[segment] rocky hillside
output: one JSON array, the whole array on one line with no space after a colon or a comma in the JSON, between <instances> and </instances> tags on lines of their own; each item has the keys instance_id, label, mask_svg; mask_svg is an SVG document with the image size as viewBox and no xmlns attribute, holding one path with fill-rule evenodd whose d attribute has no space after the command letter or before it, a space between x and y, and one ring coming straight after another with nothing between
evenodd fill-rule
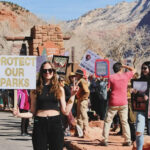
<instances>
[{"instance_id":1,"label":"rocky hillside","mask_svg":"<svg viewBox=\"0 0 150 150\"><path fill-rule=\"evenodd\" d=\"M11 50L11 43L6 41L5 42L4 36L29 36L30 34L30 28L37 24L45 24L45 23L42 19L38 18L38 17L22 7L17 5L10 2L1 1L0 4L0 53L3 54L9 54L9 53Z\"/></svg>"},{"instance_id":2,"label":"rocky hillside","mask_svg":"<svg viewBox=\"0 0 150 150\"><path fill-rule=\"evenodd\" d=\"M119 3L114 6L108 6L105 8L99 8L86 13L82 16L75 20L71 20L66 22L61 23L62 31L71 35L71 40L65 41L65 45L66 51L71 51L71 47L75 47L75 62L79 62L85 51L88 49L94 50L96 52L101 55L105 54L105 50L102 48L106 46L105 45L104 36L109 33L112 37L117 36L124 30L133 30L143 19L150 10L150 0L139 0L129 3L125 2ZM30 28L36 25L47 24L43 20L39 18L27 10L15 4L9 2L5 2L1 1L0 4L0 54L7 54L11 51L11 47L12 43L5 41L4 36L30 36Z\"/></svg>"},{"instance_id":3,"label":"rocky hillside","mask_svg":"<svg viewBox=\"0 0 150 150\"><path fill-rule=\"evenodd\" d=\"M142 28L140 27L146 26L150 27L150 10L143 18L139 23L137 27L138 28Z\"/></svg>"},{"instance_id":4,"label":"rocky hillside","mask_svg":"<svg viewBox=\"0 0 150 150\"><path fill-rule=\"evenodd\" d=\"M108 6L105 8L101 8L93 10L85 14L79 18L78 19L65 22L62 27L65 26L64 30L68 31L72 33L72 37L71 40L65 42L66 49L70 50L72 46L74 46L76 50L76 57L81 58L81 57L86 49L89 48L94 50L98 53L105 53L102 49L101 45L104 43L100 43L101 40L106 33L111 33L115 36L121 32L119 31L131 29L132 30L138 25L141 20L150 10L150 1L148 0L137 0L139 1L130 2L130 3L126 2L118 3L117 5L113 6ZM94 46L91 44L94 43Z\"/></svg>"}]
</instances>

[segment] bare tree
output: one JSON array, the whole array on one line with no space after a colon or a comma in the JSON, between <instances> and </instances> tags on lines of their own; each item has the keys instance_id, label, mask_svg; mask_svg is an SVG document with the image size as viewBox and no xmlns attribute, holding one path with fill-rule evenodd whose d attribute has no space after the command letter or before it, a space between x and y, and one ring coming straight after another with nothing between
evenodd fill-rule
<instances>
[{"instance_id":1,"label":"bare tree","mask_svg":"<svg viewBox=\"0 0 150 150\"><path fill-rule=\"evenodd\" d=\"M134 62L133 60L134 64L133 65L135 66L139 64L142 61L147 60L150 54L150 33L147 27L146 26L142 28L136 30L132 36L130 34L130 38L133 38L130 41L131 48L133 52L133 56Z\"/></svg>"},{"instance_id":2,"label":"bare tree","mask_svg":"<svg viewBox=\"0 0 150 150\"><path fill-rule=\"evenodd\" d=\"M121 33L116 35L109 33L108 33L101 39L100 37L101 48L105 53L106 56L113 59L114 60L118 61L122 61L124 59L129 57L130 58L134 61L133 62L134 67L138 66L142 61L147 60L150 54L150 32L148 32L148 28L146 27L144 27L139 29L133 30L123 30L120 32Z\"/></svg>"},{"instance_id":3,"label":"bare tree","mask_svg":"<svg viewBox=\"0 0 150 150\"><path fill-rule=\"evenodd\" d=\"M99 39L100 39L98 34L95 34L95 32L92 32L82 31L82 34L80 34L81 36L81 40L84 46L84 51L88 50L89 49L93 51L103 57L105 57L105 56L102 49L101 43Z\"/></svg>"}]
</instances>

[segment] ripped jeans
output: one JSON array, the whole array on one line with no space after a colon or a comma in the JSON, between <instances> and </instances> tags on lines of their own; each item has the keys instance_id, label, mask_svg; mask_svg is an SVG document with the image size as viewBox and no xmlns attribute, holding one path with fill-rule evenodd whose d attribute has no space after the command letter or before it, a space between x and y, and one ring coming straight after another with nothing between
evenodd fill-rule
<instances>
[{"instance_id":1,"label":"ripped jeans","mask_svg":"<svg viewBox=\"0 0 150 150\"><path fill-rule=\"evenodd\" d=\"M136 140L137 150L143 150L144 139L144 135L145 121L145 112L137 112L136 121L136 132L140 132L141 134L140 135L136 135Z\"/></svg>"}]
</instances>

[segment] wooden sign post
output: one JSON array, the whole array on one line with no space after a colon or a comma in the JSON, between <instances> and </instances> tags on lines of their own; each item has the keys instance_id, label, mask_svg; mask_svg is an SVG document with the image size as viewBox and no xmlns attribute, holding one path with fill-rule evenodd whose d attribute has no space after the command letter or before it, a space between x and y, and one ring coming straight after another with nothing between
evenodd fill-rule
<instances>
[{"instance_id":1,"label":"wooden sign post","mask_svg":"<svg viewBox=\"0 0 150 150\"><path fill-rule=\"evenodd\" d=\"M71 51L72 61L72 65L71 63L72 67L71 65L71 71L74 72L74 53L75 49L76 48L72 47Z\"/></svg>"},{"instance_id":2,"label":"wooden sign post","mask_svg":"<svg viewBox=\"0 0 150 150\"><path fill-rule=\"evenodd\" d=\"M17 107L17 90L14 90L14 109L18 108Z\"/></svg>"}]
</instances>

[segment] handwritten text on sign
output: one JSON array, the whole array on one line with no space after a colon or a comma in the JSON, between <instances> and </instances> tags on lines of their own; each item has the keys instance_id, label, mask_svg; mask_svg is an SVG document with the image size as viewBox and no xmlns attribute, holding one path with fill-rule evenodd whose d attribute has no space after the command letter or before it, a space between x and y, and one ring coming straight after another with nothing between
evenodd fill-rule
<instances>
[{"instance_id":1,"label":"handwritten text on sign","mask_svg":"<svg viewBox=\"0 0 150 150\"><path fill-rule=\"evenodd\" d=\"M36 57L34 56L0 56L0 88L3 89L35 89L36 85Z\"/></svg>"}]
</instances>

